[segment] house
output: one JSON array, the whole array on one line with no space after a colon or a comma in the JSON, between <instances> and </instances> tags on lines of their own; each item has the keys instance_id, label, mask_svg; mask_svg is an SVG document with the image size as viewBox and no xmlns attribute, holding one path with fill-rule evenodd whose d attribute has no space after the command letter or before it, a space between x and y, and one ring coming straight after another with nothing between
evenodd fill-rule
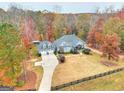
<instances>
[{"instance_id":1,"label":"house","mask_svg":"<svg viewBox=\"0 0 124 93\"><path fill-rule=\"evenodd\" d=\"M65 35L53 42L55 43L53 43L54 45L57 49L57 51L63 50L65 52L70 52L71 50L72 49L78 46L79 44L81 47L82 48L86 46L84 45L86 45L84 41L79 38L75 35L74 34L72 35Z\"/></svg>"},{"instance_id":2,"label":"house","mask_svg":"<svg viewBox=\"0 0 124 93\"><path fill-rule=\"evenodd\" d=\"M38 46L38 52L41 54L53 53L55 49L55 46L53 45L54 44L48 41L41 41Z\"/></svg>"}]
</instances>

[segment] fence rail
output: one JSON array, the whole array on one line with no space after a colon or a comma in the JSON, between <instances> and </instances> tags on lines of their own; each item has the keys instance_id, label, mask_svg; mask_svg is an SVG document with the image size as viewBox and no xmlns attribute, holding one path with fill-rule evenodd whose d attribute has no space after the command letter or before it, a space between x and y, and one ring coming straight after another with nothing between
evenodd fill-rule
<instances>
[{"instance_id":1,"label":"fence rail","mask_svg":"<svg viewBox=\"0 0 124 93\"><path fill-rule=\"evenodd\" d=\"M124 67L120 68L117 69L113 70L112 70L102 73L91 76L77 80L63 84L56 86L51 87L51 90L58 90L63 88L66 87L80 83L91 80L101 77L112 74L119 72L124 70Z\"/></svg>"}]
</instances>

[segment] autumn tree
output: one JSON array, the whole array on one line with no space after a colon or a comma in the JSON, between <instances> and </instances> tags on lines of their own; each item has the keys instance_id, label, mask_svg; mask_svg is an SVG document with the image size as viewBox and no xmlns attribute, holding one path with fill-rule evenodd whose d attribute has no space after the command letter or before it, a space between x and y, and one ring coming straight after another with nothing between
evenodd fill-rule
<instances>
[{"instance_id":1,"label":"autumn tree","mask_svg":"<svg viewBox=\"0 0 124 93\"><path fill-rule=\"evenodd\" d=\"M35 15L33 16L34 22L35 20L36 32L37 30L40 35L40 39L39 37L40 41L44 40L45 26L44 22L45 22L43 15L44 14L40 11L37 11Z\"/></svg>"},{"instance_id":2,"label":"autumn tree","mask_svg":"<svg viewBox=\"0 0 124 93\"><path fill-rule=\"evenodd\" d=\"M94 25L91 29L91 31L89 31L87 39L87 42L89 46L95 48L99 49L101 44L103 40L103 29L104 23L103 25L104 20L101 18L96 22L95 27Z\"/></svg>"},{"instance_id":3,"label":"autumn tree","mask_svg":"<svg viewBox=\"0 0 124 93\"><path fill-rule=\"evenodd\" d=\"M23 19L23 17L20 23L20 33L23 45L24 45L28 52L29 52L29 51L31 47L32 41L37 40L39 40L39 35L37 31L36 32L35 24L32 18L33 17L28 17L27 19Z\"/></svg>"},{"instance_id":4,"label":"autumn tree","mask_svg":"<svg viewBox=\"0 0 124 93\"><path fill-rule=\"evenodd\" d=\"M119 58L118 53L119 55L119 52L120 48L119 50L120 40L117 34L113 33L115 34L107 35L105 35L104 38L103 42L101 46L101 51L103 52L103 56L107 56L109 60L114 59L114 60L118 60Z\"/></svg>"},{"instance_id":5,"label":"autumn tree","mask_svg":"<svg viewBox=\"0 0 124 93\"><path fill-rule=\"evenodd\" d=\"M56 14L55 19L53 23L53 27L54 31L55 39L57 39L63 35L67 34L66 33L65 20L65 16L60 14Z\"/></svg>"},{"instance_id":6,"label":"autumn tree","mask_svg":"<svg viewBox=\"0 0 124 93\"><path fill-rule=\"evenodd\" d=\"M124 32L123 30L120 34L120 39L121 37L120 44L121 42L120 47L122 52L124 52Z\"/></svg>"},{"instance_id":7,"label":"autumn tree","mask_svg":"<svg viewBox=\"0 0 124 93\"><path fill-rule=\"evenodd\" d=\"M46 33L45 31L46 40L51 41L51 43L54 39L54 35L53 24L54 21L55 15L54 13L46 13L44 14L46 21Z\"/></svg>"},{"instance_id":8,"label":"autumn tree","mask_svg":"<svg viewBox=\"0 0 124 93\"><path fill-rule=\"evenodd\" d=\"M114 18L109 18L106 22L104 28L104 33L106 34L110 34L115 33L119 34L120 30L119 32L119 27L122 25L121 20L117 17L112 17Z\"/></svg>"},{"instance_id":9,"label":"autumn tree","mask_svg":"<svg viewBox=\"0 0 124 93\"><path fill-rule=\"evenodd\" d=\"M54 38L53 28L51 22L47 27L46 35L46 39L51 42L53 42Z\"/></svg>"},{"instance_id":10,"label":"autumn tree","mask_svg":"<svg viewBox=\"0 0 124 93\"><path fill-rule=\"evenodd\" d=\"M121 9L121 10L117 12L115 16L120 18L120 19L124 20L124 8Z\"/></svg>"},{"instance_id":11,"label":"autumn tree","mask_svg":"<svg viewBox=\"0 0 124 93\"><path fill-rule=\"evenodd\" d=\"M124 20L123 20L120 18L116 16L117 17L110 18L105 24L104 29L104 33L107 34L111 34L115 33L118 34L119 38L120 36L120 40L121 44L120 45L121 51L124 51L124 45L123 47L124 43L123 37L124 37L123 35L124 31Z\"/></svg>"},{"instance_id":12,"label":"autumn tree","mask_svg":"<svg viewBox=\"0 0 124 93\"><path fill-rule=\"evenodd\" d=\"M4 23L5 24L0 24L0 76L1 74L0 82L0 86L17 86L17 84L19 81L17 79L20 75L22 71L22 64L21 66L22 61L26 58L26 53L22 50L24 49L22 45L21 47L21 40L17 29L10 24Z\"/></svg>"},{"instance_id":13,"label":"autumn tree","mask_svg":"<svg viewBox=\"0 0 124 93\"><path fill-rule=\"evenodd\" d=\"M89 14L80 14L79 17L78 15L76 19L75 17L75 24L76 28L75 31L78 37L80 37L82 39L86 39L88 32L90 28L90 23L91 15ZM74 25L73 26L74 28Z\"/></svg>"},{"instance_id":14,"label":"autumn tree","mask_svg":"<svg viewBox=\"0 0 124 93\"><path fill-rule=\"evenodd\" d=\"M25 60L24 59L22 63L24 76L25 81L26 83L27 77L26 78L27 71L27 61L30 57L31 58L32 53L31 48L32 50L32 43L33 45L32 41L39 40L40 36L39 37L38 31L36 31L35 23L34 22L32 18L33 17L27 17L27 19L21 18L20 27L20 35L22 43L22 44L24 47L23 51L25 51L27 55L27 58Z\"/></svg>"}]
</instances>

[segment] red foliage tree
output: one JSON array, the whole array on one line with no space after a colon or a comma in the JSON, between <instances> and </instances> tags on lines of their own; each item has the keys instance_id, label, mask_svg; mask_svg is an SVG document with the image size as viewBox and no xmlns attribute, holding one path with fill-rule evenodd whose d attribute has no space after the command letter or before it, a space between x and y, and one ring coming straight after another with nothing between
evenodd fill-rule
<instances>
[{"instance_id":1,"label":"red foliage tree","mask_svg":"<svg viewBox=\"0 0 124 93\"><path fill-rule=\"evenodd\" d=\"M55 14L53 13L46 13L45 15L47 23L47 26L45 34L46 38L48 41L53 42L54 38L54 32L53 27L53 23L55 16Z\"/></svg>"},{"instance_id":2,"label":"red foliage tree","mask_svg":"<svg viewBox=\"0 0 124 93\"><path fill-rule=\"evenodd\" d=\"M95 41L95 28L92 28L91 31L89 31L87 39L88 46L90 47L94 47L96 42Z\"/></svg>"},{"instance_id":3,"label":"red foliage tree","mask_svg":"<svg viewBox=\"0 0 124 93\"><path fill-rule=\"evenodd\" d=\"M115 16L120 18L120 19L124 20L124 10L122 10L118 12L117 13Z\"/></svg>"},{"instance_id":4,"label":"red foliage tree","mask_svg":"<svg viewBox=\"0 0 124 93\"><path fill-rule=\"evenodd\" d=\"M32 18L33 17L28 17L26 20L22 19L20 24L20 28L21 38L24 45L26 49L31 47L30 46L32 42L32 41L37 40L39 40L39 36L38 32L36 32L35 24Z\"/></svg>"},{"instance_id":5,"label":"red foliage tree","mask_svg":"<svg viewBox=\"0 0 124 93\"><path fill-rule=\"evenodd\" d=\"M101 43L102 43L103 37L103 29L104 21L101 17L96 23L94 27L93 25L93 29L92 27L91 31L89 31L87 39L88 46L91 47L95 48L99 48Z\"/></svg>"},{"instance_id":6,"label":"red foliage tree","mask_svg":"<svg viewBox=\"0 0 124 93\"><path fill-rule=\"evenodd\" d=\"M49 24L47 27L46 35L46 39L51 42L53 42L54 38L54 34L52 24Z\"/></svg>"},{"instance_id":7,"label":"red foliage tree","mask_svg":"<svg viewBox=\"0 0 124 93\"><path fill-rule=\"evenodd\" d=\"M117 34L113 34L111 35L107 35L104 37L103 44L101 46L101 51L103 52L103 56L107 56L109 60L111 59L118 60L119 56L118 57L119 51L119 44L120 46L119 40L120 42L118 35Z\"/></svg>"}]
</instances>

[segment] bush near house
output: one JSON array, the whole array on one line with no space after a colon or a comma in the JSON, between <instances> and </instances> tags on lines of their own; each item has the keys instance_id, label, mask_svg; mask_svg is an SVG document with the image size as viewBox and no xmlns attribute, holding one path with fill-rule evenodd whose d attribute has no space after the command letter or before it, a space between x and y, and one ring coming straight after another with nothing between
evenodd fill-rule
<instances>
[{"instance_id":1,"label":"bush near house","mask_svg":"<svg viewBox=\"0 0 124 93\"><path fill-rule=\"evenodd\" d=\"M72 48L74 49L71 49L70 53L75 54L79 54L78 49L76 48Z\"/></svg>"},{"instance_id":2,"label":"bush near house","mask_svg":"<svg viewBox=\"0 0 124 93\"><path fill-rule=\"evenodd\" d=\"M61 55L58 56L58 59L60 63L64 63L65 61L65 56L61 54Z\"/></svg>"},{"instance_id":3,"label":"bush near house","mask_svg":"<svg viewBox=\"0 0 124 93\"><path fill-rule=\"evenodd\" d=\"M82 53L86 54L90 54L91 50L87 48L84 48L82 51Z\"/></svg>"}]
</instances>

